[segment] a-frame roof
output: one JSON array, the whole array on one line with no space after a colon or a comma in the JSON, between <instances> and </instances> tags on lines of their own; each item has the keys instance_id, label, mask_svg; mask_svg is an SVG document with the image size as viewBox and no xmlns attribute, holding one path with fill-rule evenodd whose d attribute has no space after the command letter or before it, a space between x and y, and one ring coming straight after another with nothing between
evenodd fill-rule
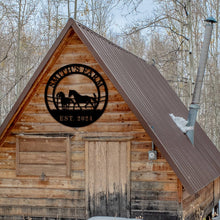
<instances>
[{"instance_id":1,"label":"a-frame roof","mask_svg":"<svg viewBox=\"0 0 220 220\"><path fill-rule=\"evenodd\" d=\"M147 63L142 59L123 49L112 43L76 21L70 19L50 50L43 60L9 114L3 123L0 129L1 138L4 135L19 107L34 83L62 41L67 32L72 28L81 40L88 48L94 57L127 103L146 131L151 137L176 174L187 191L191 194L195 193L220 176L220 153L198 124L196 124L195 131L195 145L193 146L185 134L183 134L173 121L169 114L172 113L176 116L180 116L187 119L188 111L176 94L170 87L166 81L155 67Z\"/></svg>"}]
</instances>

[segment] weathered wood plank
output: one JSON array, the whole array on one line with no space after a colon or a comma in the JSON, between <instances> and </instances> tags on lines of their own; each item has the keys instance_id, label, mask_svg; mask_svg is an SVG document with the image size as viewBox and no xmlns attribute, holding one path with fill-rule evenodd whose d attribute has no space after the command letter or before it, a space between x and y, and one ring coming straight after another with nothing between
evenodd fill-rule
<instances>
[{"instance_id":1,"label":"weathered wood plank","mask_svg":"<svg viewBox=\"0 0 220 220\"><path fill-rule=\"evenodd\" d=\"M135 171L137 172L131 172L131 180L134 181L144 181L148 182L152 181L165 182L172 182L177 181L177 177L175 173L173 172L163 172L157 171L158 172L153 171L143 172L138 171L140 172Z\"/></svg>"},{"instance_id":2,"label":"weathered wood plank","mask_svg":"<svg viewBox=\"0 0 220 220\"><path fill-rule=\"evenodd\" d=\"M0 160L0 169L15 169L16 165L16 164L15 160L3 159L5 160L1 159L3 160Z\"/></svg>"},{"instance_id":3,"label":"weathered wood plank","mask_svg":"<svg viewBox=\"0 0 220 220\"><path fill-rule=\"evenodd\" d=\"M71 179L74 180L83 180L81 181L85 180L85 171L83 170L72 170L71 173Z\"/></svg>"},{"instance_id":4,"label":"weathered wood plank","mask_svg":"<svg viewBox=\"0 0 220 220\"><path fill-rule=\"evenodd\" d=\"M213 187L213 183L210 183L210 184L198 192L197 194L191 195L186 198L183 197L183 203L182 201L184 217L186 218L188 216L192 215L197 212L203 210L204 214L204 216L208 215L211 211L213 207Z\"/></svg>"},{"instance_id":5,"label":"weathered wood plank","mask_svg":"<svg viewBox=\"0 0 220 220\"><path fill-rule=\"evenodd\" d=\"M0 188L0 192L1 198L28 198L33 199L37 198L50 199L83 199L84 191L76 190L72 190L52 189L45 189L39 188L41 189L33 188Z\"/></svg>"},{"instance_id":6,"label":"weathered wood plank","mask_svg":"<svg viewBox=\"0 0 220 220\"><path fill-rule=\"evenodd\" d=\"M148 191L135 191L135 190L131 192L131 200L138 200L142 201L147 200L161 200L168 201L172 200L177 201L178 197L178 196L177 192L173 191L175 192L156 191L152 191L154 190Z\"/></svg>"},{"instance_id":7,"label":"weathered wood plank","mask_svg":"<svg viewBox=\"0 0 220 220\"><path fill-rule=\"evenodd\" d=\"M40 165L36 164L32 165L33 164L19 164L19 167L17 171L17 175L24 176L38 176L40 177L44 172L44 175L49 176L66 177L66 172L67 168L66 165L57 165L53 164L53 166L49 165L41 164Z\"/></svg>"},{"instance_id":8,"label":"weathered wood plank","mask_svg":"<svg viewBox=\"0 0 220 220\"><path fill-rule=\"evenodd\" d=\"M130 162L128 162L130 153L130 146L127 141L123 142L119 141L86 141L86 196L87 208L89 215L108 215L127 216L127 205L129 204L130 198L129 190L127 188L129 185L130 180L129 175L129 168ZM125 197L129 194L129 200Z\"/></svg>"},{"instance_id":9,"label":"weathered wood plank","mask_svg":"<svg viewBox=\"0 0 220 220\"><path fill-rule=\"evenodd\" d=\"M147 151L152 150L152 141L150 140L147 142L137 142L135 138L134 141L135 139L135 143L133 140L131 143L131 151L134 152L149 152Z\"/></svg>"},{"instance_id":10,"label":"weathered wood plank","mask_svg":"<svg viewBox=\"0 0 220 220\"><path fill-rule=\"evenodd\" d=\"M63 218L68 219L66 218L73 219L71 218L78 219L85 219L85 209L83 208L74 208L52 207L49 208L45 207L46 208L40 207L29 207L9 206L2 206L4 207L0 207L0 210L1 216L8 216L8 220L9 219L14 219L14 216L22 216L22 218L25 217L37 217L44 218L42 217L59 218Z\"/></svg>"},{"instance_id":11,"label":"weathered wood plank","mask_svg":"<svg viewBox=\"0 0 220 220\"><path fill-rule=\"evenodd\" d=\"M19 132L23 133L27 133L40 132L42 133L50 131L51 132L57 132L55 133L63 132L67 133L68 132L73 132L73 129L69 127L65 126L61 126L56 122L54 123L43 123L39 124L35 123L36 124L30 123L18 123L16 124L14 129L13 130L14 133L19 133ZM99 132L103 131L104 132L110 132L137 131L143 128L139 122L129 122L119 123L121 122L115 123L102 123L97 120L97 122L92 124L91 125L87 127L87 132L95 131ZM84 131L84 128L78 128L78 131Z\"/></svg>"},{"instance_id":12,"label":"weathered wood plank","mask_svg":"<svg viewBox=\"0 0 220 220\"><path fill-rule=\"evenodd\" d=\"M0 168L0 177L1 179L6 178L15 178L16 176L16 169L15 171L16 167L13 168L15 169L8 169Z\"/></svg>"},{"instance_id":13,"label":"weathered wood plank","mask_svg":"<svg viewBox=\"0 0 220 220\"><path fill-rule=\"evenodd\" d=\"M106 113L101 116L103 117L100 117L99 122L119 122L132 121L136 121L136 117L133 113L129 112L123 113L114 113L106 112ZM23 114L21 119L20 120L21 122L25 122L40 123L40 122L45 123L50 123L54 122L54 119L52 117L48 117L48 113L40 114L30 114L24 113L26 114Z\"/></svg>"},{"instance_id":14,"label":"weathered wood plank","mask_svg":"<svg viewBox=\"0 0 220 220\"><path fill-rule=\"evenodd\" d=\"M177 185L175 181L175 183L171 182L151 182L137 181L139 182L132 181L131 184L131 190L138 191L148 191L152 190L155 191L159 191L176 192L177 190Z\"/></svg>"},{"instance_id":15,"label":"weathered wood plank","mask_svg":"<svg viewBox=\"0 0 220 220\"><path fill-rule=\"evenodd\" d=\"M52 164L56 165L61 164L59 165L64 165L67 163L66 152L20 152L19 155L19 163L22 164L38 164L36 165L43 164Z\"/></svg>"},{"instance_id":16,"label":"weathered wood plank","mask_svg":"<svg viewBox=\"0 0 220 220\"><path fill-rule=\"evenodd\" d=\"M55 177L57 178L49 177L44 181L41 181L39 177L27 177L29 178L21 177L17 177L14 175L13 177L12 174L10 178L10 176L7 178L2 178L0 182L0 188L9 188L7 189L14 188L14 187L19 189L20 188L30 189L31 190L32 188L43 189L54 189L73 190L78 190L81 192L84 186L84 179L82 180L73 180L69 178L61 178Z\"/></svg>"},{"instance_id":17,"label":"weathered wood plank","mask_svg":"<svg viewBox=\"0 0 220 220\"><path fill-rule=\"evenodd\" d=\"M84 208L85 206L85 202L83 198L81 199L60 199L48 198L44 199L38 198L9 198L11 199L5 198L0 198L0 207L3 206L18 206L19 203L19 206L38 207L54 207L75 208Z\"/></svg>"},{"instance_id":18,"label":"weathered wood plank","mask_svg":"<svg viewBox=\"0 0 220 220\"><path fill-rule=\"evenodd\" d=\"M19 152L66 152L67 142L67 138L58 138L52 137L54 138L46 137L42 137L38 136L40 137L25 137L19 138Z\"/></svg>"},{"instance_id":19,"label":"weathered wood plank","mask_svg":"<svg viewBox=\"0 0 220 220\"><path fill-rule=\"evenodd\" d=\"M65 65L75 63L81 63L83 59L84 63L96 63L96 60L89 54L83 54L79 55L77 54L74 56L69 56L61 55L57 61L56 60L56 64Z\"/></svg>"},{"instance_id":20,"label":"weathered wood plank","mask_svg":"<svg viewBox=\"0 0 220 220\"><path fill-rule=\"evenodd\" d=\"M175 210L176 211L164 210L141 210L133 209L135 210L131 210L132 216L133 217L135 218L137 216L141 218L144 217L145 219L156 220L160 219L165 220L176 220L181 219L181 211L179 212Z\"/></svg>"},{"instance_id":21,"label":"weathered wood plank","mask_svg":"<svg viewBox=\"0 0 220 220\"><path fill-rule=\"evenodd\" d=\"M137 162L144 161L148 162L147 161L149 162L148 157L148 153L144 152L131 152L131 158L132 162ZM157 152L157 157L158 159L162 159L164 158L158 150Z\"/></svg>"},{"instance_id":22,"label":"weathered wood plank","mask_svg":"<svg viewBox=\"0 0 220 220\"><path fill-rule=\"evenodd\" d=\"M214 195L215 193L214 203L217 203L220 199L220 177L218 177L214 182Z\"/></svg>"},{"instance_id":23,"label":"weathered wood plank","mask_svg":"<svg viewBox=\"0 0 220 220\"><path fill-rule=\"evenodd\" d=\"M151 161L152 162L146 161L148 162L143 161L145 162L133 161L131 163L131 170L134 171L141 171L145 172L152 171L169 172L173 170L172 169L168 163L163 159L157 159L157 160L153 162Z\"/></svg>"},{"instance_id":24,"label":"weathered wood plank","mask_svg":"<svg viewBox=\"0 0 220 220\"><path fill-rule=\"evenodd\" d=\"M171 211L175 211L179 209L179 203L177 201L173 201L153 200L132 200L131 203L131 209L134 210L158 210L163 211L167 210Z\"/></svg>"},{"instance_id":25,"label":"weathered wood plank","mask_svg":"<svg viewBox=\"0 0 220 220\"><path fill-rule=\"evenodd\" d=\"M122 101L118 101L116 102L108 102L107 107L104 113L109 112L126 112L130 111L130 109L126 103ZM34 103L30 104L25 108L25 114L33 113L38 114L48 114L48 117L51 117L47 109L45 104L44 103L40 104L42 103L37 104L39 103L33 104Z\"/></svg>"},{"instance_id":26,"label":"weathered wood plank","mask_svg":"<svg viewBox=\"0 0 220 220\"><path fill-rule=\"evenodd\" d=\"M109 102L120 102L118 101L122 102L124 101L122 97L115 89L113 85L110 87L108 87L108 98ZM42 88L41 90L43 91L37 91L39 92L35 93L29 104L43 104L45 101L44 97L44 93L42 93L45 88L47 81L44 82L46 83L42 83L43 85L42 84ZM85 89L82 91L87 93L89 91L86 91ZM90 86L91 88L91 85L89 84L85 86ZM74 80L75 82L75 79ZM107 82L107 79L106 80Z\"/></svg>"},{"instance_id":27,"label":"weathered wood plank","mask_svg":"<svg viewBox=\"0 0 220 220\"><path fill-rule=\"evenodd\" d=\"M2 160L9 159L9 160L17 158L16 157L16 152L14 151L15 152L11 152L7 150L3 152L0 152L0 160Z\"/></svg>"},{"instance_id":28,"label":"weathered wood plank","mask_svg":"<svg viewBox=\"0 0 220 220\"><path fill-rule=\"evenodd\" d=\"M78 161L79 160L84 161L85 157L85 152L83 151L73 151L71 155L71 160L74 161Z\"/></svg>"}]
</instances>

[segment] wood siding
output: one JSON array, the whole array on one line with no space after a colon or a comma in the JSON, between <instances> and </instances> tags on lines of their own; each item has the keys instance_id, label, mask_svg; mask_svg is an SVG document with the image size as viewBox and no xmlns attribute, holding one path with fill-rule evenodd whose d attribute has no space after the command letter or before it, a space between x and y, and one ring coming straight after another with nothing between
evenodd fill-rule
<instances>
[{"instance_id":1,"label":"wood siding","mask_svg":"<svg viewBox=\"0 0 220 220\"><path fill-rule=\"evenodd\" d=\"M205 217L212 212L213 207L215 207L217 203L218 204L220 197L220 177L213 182L194 195L190 195L186 192L183 193L183 215L184 219L188 220L192 220L202 218L200 217Z\"/></svg>"},{"instance_id":2,"label":"wood siding","mask_svg":"<svg viewBox=\"0 0 220 220\"><path fill-rule=\"evenodd\" d=\"M20 107L19 112L14 121L0 147L0 216L24 216L47 217L71 219L86 219L86 153L85 143L91 138L96 139L108 140L129 139L130 147L130 208L131 217L152 215L156 212L160 213L164 213L168 216L178 217L179 206L178 179L174 172L156 146L159 158L155 161L148 161L148 151L152 149L152 143L151 139L123 99L88 50L73 32L69 31L64 40L36 82ZM74 63L79 63L87 65L98 71L104 79L107 85L109 93L109 98L107 107L103 115L94 123L88 126L80 128L71 128L60 124L54 120L47 110L44 100L44 92L46 84L50 76L59 68L65 65ZM16 172L16 139L17 135L25 137L32 135L50 139L55 137L60 138L64 136L69 139L70 172L69 177L51 176L42 181L39 173L33 176L19 176ZM25 160L27 163L31 158L35 159L36 153L28 158L26 153L20 156L20 161ZM85 88L81 87L79 82L79 90ZM47 150L51 147L47 145Z\"/></svg>"},{"instance_id":3,"label":"wood siding","mask_svg":"<svg viewBox=\"0 0 220 220\"><path fill-rule=\"evenodd\" d=\"M16 174L19 176L41 176L42 179L51 176L62 177L66 177L70 176L70 171L69 142L69 138L62 138L35 137L28 136L26 137L17 137L16 144Z\"/></svg>"},{"instance_id":4,"label":"wood siding","mask_svg":"<svg viewBox=\"0 0 220 220\"><path fill-rule=\"evenodd\" d=\"M130 203L130 142L122 141L90 141L86 143L86 147L85 151L86 155L86 199L87 210L88 216L115 216L130 217L130 212L128 208Z\"/></svg>"}]
</instances>

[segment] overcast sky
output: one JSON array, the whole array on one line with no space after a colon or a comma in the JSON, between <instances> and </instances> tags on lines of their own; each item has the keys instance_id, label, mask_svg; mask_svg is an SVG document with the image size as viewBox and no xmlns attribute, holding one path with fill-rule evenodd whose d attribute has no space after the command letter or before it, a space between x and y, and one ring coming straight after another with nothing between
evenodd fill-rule
<instances>
[{"instance_id":1,"label":"overcast sky","mask_svg":"<svg viewBox=\"0 0 220 220\"><path fill-rule=\"evenodd\" d=\"M120 28L127 23L128 24L132 24L134 20L134 17L127 14L129 13L126 8L126 7L121 8L120 6L120 9L115 10L113 19L113 23L116 30L116 31L120 31ZM153 0L143 0L143 1L140 5L137 10L137 12L142 12L138 15L141 17L143 17L150 14L152 12L154 5Z\"/></svg>"}]
</instances>

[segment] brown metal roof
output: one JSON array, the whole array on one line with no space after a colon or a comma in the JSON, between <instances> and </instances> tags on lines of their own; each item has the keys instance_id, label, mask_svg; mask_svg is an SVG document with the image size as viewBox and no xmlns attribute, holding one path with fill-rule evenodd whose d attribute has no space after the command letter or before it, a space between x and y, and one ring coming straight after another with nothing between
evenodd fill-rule
<instances>
[{"instance_id":1,"label":"brown metal roof","mask_svg":"<svg viewBox=\"0 0 220 220\"><path fill-rule=\"evenodd\" d=\"M187 118L188 111L175 93L170 87L166 81L155 67L148 64L143 60L107 40L76 21L70 19L62 32L25 89L23 93L0 129L0 134L2 134L25 96L40 73L71 26L91 52L136 116L169 163L188 192L192 194L197 192L215 179L220 176L220 153L198 124L196 124L195 133L195 146L193 146L185 134L183 134L168 114L172 113L176 116Z\"/></svg>"}]
</instances>

